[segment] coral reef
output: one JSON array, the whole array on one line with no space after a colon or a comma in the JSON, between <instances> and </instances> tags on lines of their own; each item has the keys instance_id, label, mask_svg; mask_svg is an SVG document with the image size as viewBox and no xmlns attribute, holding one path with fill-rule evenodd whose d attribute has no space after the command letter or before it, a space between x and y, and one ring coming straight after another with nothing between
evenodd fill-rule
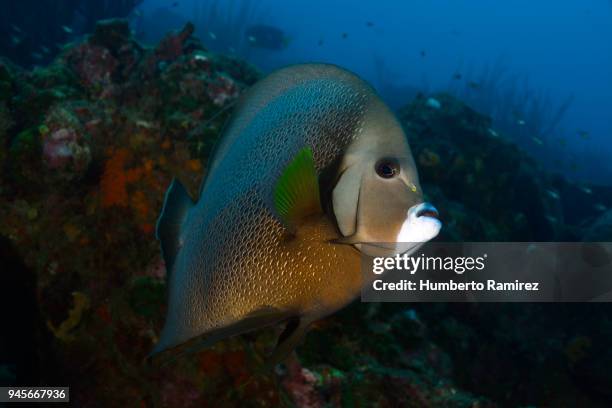
<instances>
[{"instance_id":1,"label":"coral reef","mask_svg":"<svg viewBox=\"0 0 612 408\"><path fill-rule=\"evenodd\" d=\"M584 238L584 228L610 206L609 187L591 186L569 182L560 175L547 172L540 162L533 159L500 130L496 129L489 118L478 113L449 94L438 94L431 97L420 96L398 113L409 136L414 157L418 164L420 177L429 201L434 202L447 222L440 238L449 241L559 241ZM598 202L596 196L606 203Z\"/></svg>"},{"instance_id":2,"label":"coral reef","mask_svg":"<svg viewBox=\"0 0 612 408\"><path fill-rule=\"evenodd\" d=\"M0 15L0 54L9 57L12 61L26 66L47 63L60 51L63 43L85 33L92 32L98 20L111 18L126 17L143 0L103 0L97 1L75 0L22 0L15 2L2 2L3 11Z\"/></svg>"},{"instance_id":3,"label":"coral reef","mask_svg":"<svg viewBox=\"0 0 612 408\"><path fill-rule=\"evenodd\" d=\"M520 240L550 241L557 237L556 228L563 220L557 204L545 191L553 189L547 183L546 177L532 177L543 172L534 161L519 151L515 144L502 139L493 128L491 121L451 96L442 94L428 98L420 97L398 113L409 135L414 156L419 166L421 179L430 202L435 202L444 219L450 220L443 230L443 239L463 241L468 240L493 241Z\"/></svg>"},{"instance_id":4,"label":"coral reef","mask_svg":"<svg viewBox=\"0 0 612 408\"><path fill-rule=\"evenodd\" d=\"M165 286L154 233L154 227L165 189L173 175L179 176L195 193L210 151L229 112L227 108L260 74L243 62L210 53L193 35L193 25L169 35L155 48L143 47L131 38L125 20L101 21L87 39L66 48L50 66L26 72L6 62L0 64L1 181L0 188L0 234L11 239L19 249L28 266L38 274L37 289L41 309L64 375L77 382L84 364L102 374L100 380L82 384L74 396L75 402L87 405L96 400L98 405L132 404L136 389L143 390L142 385L129 384L127 377L142 375L152 382L154 375L147 375L140 362L154 340L162 316L165 299ZM125 377L126 392L101 398L104 380L109 384L120 371ZM182 375L168 389L184 390L185 381ZM100 337L105 337L105 350L98 354ZM86 363L96 353L100 357Z\"/></svg>"},{"instance_id":5,"label":"coral reef","mask_svg":"<svg viewBox=\"0 0 612 408\"><path fill-rule=\"evenodd\" d=\"M158 367L142 363L157 339L165 310L165 269L153 231L166 188L173 176L180 177L191 193L196 193L211 151L237 97L260 77L258 71L240 60L210 52L193 36L194 25L169 34L154 47L142 46L131 37L124 20L101 21L89 37L66 47L48 67L25 71L5 62L0 63L0 232L9 242L11 258L21 257L25 263L3 274L1 301L21 306L25 298L41 312L32 314L32 348L39 352L40 366L53 367L33 380L22 373L0 348L0 379L13 384L71 384L71 400L75 406L363 406L417 406L484 407L502 405L559 405L563 398L576 403L593 403L595 395L609 397L609 373L595 356L609 362L608 343L589 332L588 325L598 321L606 334L612 332L601 308L590 310L591 319L581 319L580 310L565 308L556 321L536 307L417 305L369 304L357 303L318 324L287 363L275 373L261 373L262 358L273 346L274 328L237 337ZM608 188L573 184L558 176L545 174L538 164L492 127L491 121L448 94L417 98L399 114L409 136L426 194L438 206L445 221L443 240L522 240L587 239L591 225L597 232L609 217L600 217L612 204L612 193ZM10 280L27 269L33 278L30 289L13 289ZM559 375L545 376L547 370L557 370ZM14 341L21 334L10 332Z\"/></svg>"},{"instance_id":6,"label":"coral reef","mask_svg":"<svg viewBox=\"0 0 612 408\"><path fill-rule=\"evenodd\" d=\"M591 224L586 232L584 237L586 241L597 242L605 242L609 241L612 236L612 210L608 210L600 216L596 221Z\"/></svg>"}]
</instances>

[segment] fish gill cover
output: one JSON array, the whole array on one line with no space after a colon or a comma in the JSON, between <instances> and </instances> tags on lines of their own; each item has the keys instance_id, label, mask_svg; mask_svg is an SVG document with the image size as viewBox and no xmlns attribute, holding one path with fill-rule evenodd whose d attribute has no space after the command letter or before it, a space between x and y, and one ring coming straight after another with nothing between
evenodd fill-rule
<instances>
[{"instance_id":1,"label":"fish gill cover","mask_svg":"<svg viewBox=\"0 0 612 408\"><path fill-rule=\"evenodd\" d=\"M204 171L234 101L263 75L241 59L208 51L190 23L149 47L136 42L125 20L105 20L86 30L92 33L67 46L46 66L26 70L15 64L32 62L4 51L0 66L0 197L1 297L6 318L0 355L0 383L8 385L71 385L71 399L76 406L351 406L473 406L559 405L606 406L612 397L610 372L612 327L607 308L594 305L356 304L318 323L281 371L259 375L262 356L273 346L275 334L268 330L234 338L155 370L142 362L158 338L165 312L166 272L153 231L167 186L176 175L195 197ZM612 188L569 180L542 167L487 117L449 93L430 94L414 93L415 98L398 110L398 118L407 131L426 197L436 205L446 223L440 239L448 241L606 241L612 237ZM9 25L13 18L3 12Z\"/></svg>"}]
</instances>

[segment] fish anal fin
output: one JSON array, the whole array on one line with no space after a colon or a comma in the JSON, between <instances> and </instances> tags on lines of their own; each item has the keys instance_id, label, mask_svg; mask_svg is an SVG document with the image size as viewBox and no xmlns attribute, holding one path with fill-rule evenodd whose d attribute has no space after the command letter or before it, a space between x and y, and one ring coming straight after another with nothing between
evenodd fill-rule
<instances>
[{"instance_id":1,"label":"fish anal fin","mask_svg":"<svg viewBox=\"0 0 612 408\"><path fill-rule=\"evenodd\" d=\"M273 193L274 205L277 212L281 217L287 226L295 225L301 219L310 215L322 212L320 200L319 184L312 151L310 147L305 147L299 151L292 161L287 165L276 183Z\"/></svg>"},{"instance_id":2,"label":"fish anal fin","mask_svg":"<svg viewBox=\"0 0 612 408\"><path fill-rule=\"evenodd\" d=\"M241 324L247 323L249 326L253 323L261 322L262 323L261 327L272 324L277 323L287 318L290 312L284 312L281 310L272 306L267 306L262 306L245 315L237 324ZM264 324L264 322L271 322L273 323Z\"/></svg>"},{"instance_id":3,"label":"fish anal fin","mask_svg":"<svg viewBox=\"0 0 612 408\"><path fill-rule=\"evenodd\" d=\"M235 322L223 328L218 329L210 333L209 338L213 338L217 341L226 338L245 333L262 328L275 325L287 320L293 313L270 306L262 306L247 314Z\"/></svg>"},{"instance_id":4,"label":"fish anal fin","mask_svg":"<svg viewBox=\"0 0 612 408\"><path fill-rule=\"evenodd\" d=\"M287 320L293 313L285 311L269 306L262 306L245 315L244 317L229 325L212 330L190 339L183 343L169 347L159 344L147 358L149 360L157 360L162 362L173 360L180 356L193 353L210 346L221 340L258 329L275 325ZM165 354L167 358L157 357L160 354Z\"/></svg>"},{"instance_id":5,"label":"fish anal fin","mask_svg":"<svg viewBox=\"0 0 612 408\"><path fill-rule=\"evenodd\" d=\"M173 179L171 184L166 193L162 211L156 226L156 237L160 241L162 253L168 274L172 269L175 260L181 246L180 237L182 224L188 212L195 204L183 186L177 179Z\"/></svg>"}]
</instances>

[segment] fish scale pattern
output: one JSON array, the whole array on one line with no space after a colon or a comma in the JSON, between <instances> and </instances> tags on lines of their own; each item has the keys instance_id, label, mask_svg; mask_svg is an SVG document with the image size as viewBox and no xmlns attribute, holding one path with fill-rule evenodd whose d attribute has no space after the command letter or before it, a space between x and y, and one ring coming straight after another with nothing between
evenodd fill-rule
<instances>
[{"instance_id":1,"label":"fish scale pattern","mask_svg":"<svg viewBox=\"0 0 612 408\"><path fill-rule=\"evenodd\" d=\"M319 171L332 163L361 132L364 114L374 94L369 86L351 74L336 67L323 65L312 69L309 76L302 73L292 86L286 86L282 92L265 88L285 81L273 76L290 77L292 67L280 71L257 85L259 93L268 93L267 104L255 108L246 100L239 106L226 136L232 141L218 150L212 170L202 190L200 199L185 221L184 245L171 275L168 318L158 348L177 344L201 333L231 324L259 306L291 303L291 295L310 289L303 283L311 281L316 285L317 279L296 279L296 273L309 273L313 266L303 262L304 255L285 251L280 246L285 230L275 212L272 200L275 182L285 167L304 145L312 148L316 167ZM331 268L335 255L332 249L328 259L320 260ZM302 270L296 271L294 266L300 264Z\"/></svg>"}]
</instances>

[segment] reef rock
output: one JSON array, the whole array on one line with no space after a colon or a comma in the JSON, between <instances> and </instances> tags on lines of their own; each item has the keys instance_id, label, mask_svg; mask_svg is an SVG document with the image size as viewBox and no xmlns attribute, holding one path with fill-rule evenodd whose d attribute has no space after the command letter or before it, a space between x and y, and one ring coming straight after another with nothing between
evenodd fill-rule
<instances>
[{"instance_id":1,"label":"reef rock","mask_svg":"<svg viewBox=\"0 0 612 408\"><path fill-rule=\"evenodd\" d=\"M547 192L550 183L542 169L513 143L505 139L494 130L490 119L476 112L460 101L446 93L430 97L420 96L399 112L399 117L407 132L425 193L429 196L428 201L435 203L445 224L440 239L465 241L554 240L558 233L558 226L564 221L557 202Z\"/></svg>"},{"instance_id":2,"label":"reef rock","mask_svg":"<svg viewBox=\"0 0 612 408\"><path fill-rule=\"evenodd\" d=\"M612 241L612 209L610 209L605 212L590 225L586 230L584 236L584 240L590 242L608 242Z\"/></svg>"}]
</instances>

